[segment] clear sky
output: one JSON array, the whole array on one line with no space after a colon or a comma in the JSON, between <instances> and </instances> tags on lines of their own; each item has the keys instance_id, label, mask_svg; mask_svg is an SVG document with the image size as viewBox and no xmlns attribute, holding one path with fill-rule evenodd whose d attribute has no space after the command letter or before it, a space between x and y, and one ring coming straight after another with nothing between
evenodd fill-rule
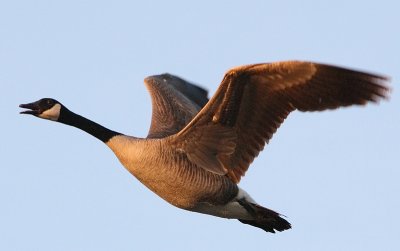
<instances>
[{"instance_id":1,"label":"clear sky","mask_svg":"<svg viewBox=\"0 0 400 251\"><path fill-rule=\"evenodd\" d=\"M399 83L400 75L400 1L308 1L199 1L192 3L185 1L75 1L16 0L0 2L0 90L1 131L0 156L0 250L57 250L68 251L91 250L394 250L400 250L400 111ZM110 150L94 138L74 128L28 116L19 115L18 105L45 97L56 98L73 111L115 130L134 136L146 136L150 122L151 102L143 83L144 77L165 72L176 74L209 89L211 94L216 90L226 70L237 65L290 59L309 60L328 63L385 74L391 77L394 90L389 101L378 104L321 113L292 113L251 167L240 185L261 204L284 214L293 225L293 229L273 235L235 221L188 212L172 207L143 186L121 166Z\"/></svg>"}]
</instances>

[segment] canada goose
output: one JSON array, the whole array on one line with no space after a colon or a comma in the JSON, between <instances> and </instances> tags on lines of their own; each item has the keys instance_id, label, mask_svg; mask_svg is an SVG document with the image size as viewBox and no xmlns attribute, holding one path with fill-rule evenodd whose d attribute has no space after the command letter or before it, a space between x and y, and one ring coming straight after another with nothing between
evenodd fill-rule
<instances>
[{"instance_id":1,"label":"canada goose","mask_svg":"<svg viewBox=\"0 0 400 251\"><path fill-rule=\"evenodd\" d=\"M220 217L237 219L243 223L258 227L268 232L282 231L291 228L291 224L275 211L260 206L242 189L237 185L254 159L268 142L289 113L295 110L304 111L319 111L353 105L363 105L369 102L375 102L388 97L389 89L387 85L388 78L376 75L318 63L294 61L247 65L233 68L227 72L214 96L208 101L206 91L175 76L167 74L148 77L144 81L151 95L153 111L151 125L147 138L138 138L115 132L72 112L55 99L45 98L32 103L19 105L27 110L21 112L76 127L87 132L105 143L115 154L127 170L152 191L171 204L179 208Z\"/></svg>"}]
</instances>

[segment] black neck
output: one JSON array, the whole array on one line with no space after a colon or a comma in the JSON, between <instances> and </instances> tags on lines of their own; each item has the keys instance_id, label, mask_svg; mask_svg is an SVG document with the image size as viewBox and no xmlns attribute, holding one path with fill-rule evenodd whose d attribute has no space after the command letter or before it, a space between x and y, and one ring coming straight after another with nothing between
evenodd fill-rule
<instances>
[{"instance_id":1,"label":"black neck","mask_svg":"<svg viewBox=\"0 0 400 251\"><path fill-rule=\"evenodd\" d=\"M62 107L58 121L59 122L78 128L90 134L105 143L106 143L113 137L117 135L121 135L121 133L116 132L102 126L86 118L74 113L70 111L64 107Z\"/></svg>"}]
</instances>

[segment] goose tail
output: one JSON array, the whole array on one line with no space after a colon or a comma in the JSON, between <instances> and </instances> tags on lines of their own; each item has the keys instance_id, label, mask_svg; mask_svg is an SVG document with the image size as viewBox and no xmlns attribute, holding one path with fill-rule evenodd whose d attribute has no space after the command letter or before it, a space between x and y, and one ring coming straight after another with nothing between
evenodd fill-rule
<instances>
[{"instance_id":1,"label":"goose tail","mask_svg":"<svg viewBox=\"0 0 400 251\"><path fill-rule=\"evenodd\" d=\"M275 233L276 230L280 232L291 228L291 224L288 221L281 217L282 215L272 210L263 207L257 204L253 203L243 200L239 200L239 202L251 215L255 218L250 220L241 219L237 219L242 223L250 225L256 227L260 228L267 232Z\"/></svg>"}]
</instances>

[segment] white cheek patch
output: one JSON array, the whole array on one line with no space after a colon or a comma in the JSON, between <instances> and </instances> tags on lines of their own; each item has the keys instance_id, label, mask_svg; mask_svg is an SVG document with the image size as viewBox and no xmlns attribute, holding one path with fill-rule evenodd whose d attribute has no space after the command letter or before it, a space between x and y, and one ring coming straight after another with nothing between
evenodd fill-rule
<instances>
[{"instance_id":1,"label":"white cheek patch","mask_svg":"<svg viewBox=\"0 0 400 251\"><path fill-rule=\"evenodd\" d=\"M37 116L44 119L46 119L56 121L58 120L60 114L61 106L60 104L55 104L52 108L45 111L39 115Z\"/></svg>"}]
</instances>

